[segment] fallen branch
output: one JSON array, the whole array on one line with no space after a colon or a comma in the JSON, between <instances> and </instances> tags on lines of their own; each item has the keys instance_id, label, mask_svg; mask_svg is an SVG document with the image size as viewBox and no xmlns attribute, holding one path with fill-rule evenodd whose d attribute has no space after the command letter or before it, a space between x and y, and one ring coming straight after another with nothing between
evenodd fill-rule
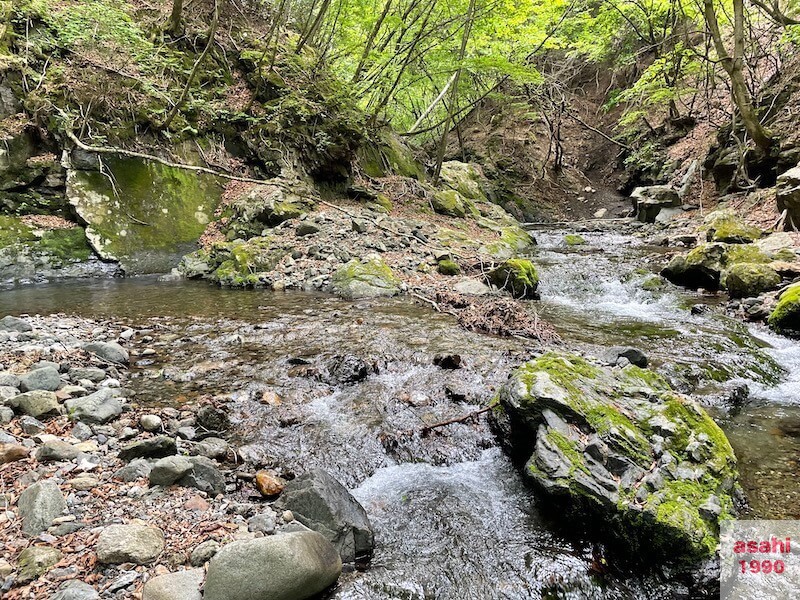
<instances>
[{"instance_id":1,"label":"fallen branch","mask_svg":"<svg viewBox=\"0 0 800 600\"><path fill-rule=\"evenodd\" d=\"M432 430L454 424L459 423L463 423L482 414L486 413L492 410L492 406L489 406L472 412L464 416L424 426L421 430L422 436L427 436Z\"/></svg>"}]
</instances>

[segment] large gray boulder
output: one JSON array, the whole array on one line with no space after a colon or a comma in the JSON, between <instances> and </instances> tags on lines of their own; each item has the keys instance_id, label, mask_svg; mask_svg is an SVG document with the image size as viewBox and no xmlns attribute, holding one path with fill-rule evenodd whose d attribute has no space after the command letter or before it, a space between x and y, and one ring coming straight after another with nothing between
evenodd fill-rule
<instances>
[{"instance_id":1,"label":"large gray boulder","mask_svg":"<svg viewBox=\"0 0 800 600\"><path fill-rule=\"evenodd\" d=\"M630 197L638 220L643 222L654 223L659 213L664 209L678 207L682 204L677 190L669 186L658 185L656 186L639 187L633 190Z\"/></svg>"},{"instance_id":2,"label":"large gray boulder","mask_svg":"<svg viewBox=\"0 0 800 600\"><path fill-rule=\"evenodd\" d=\"M170 486L176 482L192 470L193 465L190 461L183 457L175 455L159 459L153 466L150 472L149 477L150 485L155 486Z\"/></svg>"},{"instance_id":3,"label":"large gray boulder","mask_svg":"<svg viewBox=\"0 0 800 600\"><path fill-rule=\"evenodd\" d=\"M18 395L9 399L8 404L18 412L38 419L55 415L60 413L61 407L58 401L56 394L50 391L42 390L35 390Z\"/></svg>"},{"instance_id":4,"label":"large gray boulder","mask_svg":"<svg viewBox=\"0 0 800 600\"><path fill-rule=\"evenodd\" d=\"M307 527L320 533L335 546L341 557L343 562L353 562L358 558L366 558L371 555L374 545L374 533L365 510L343 485L322 469L314 469L288 483L278 502L279 507L291 510L297 520Z\"/></svg>"},{"instance_id":5,"label":"large gray boulder","mask_svg":"<svg viewBox=\"0 0 800 600\"><path fill-rule=\"evenodd\" d=\"M0 330L14 332L28 332L33 330L32 326L26 321L17 317L11 316L4 316L0 321Z\"/></svg>"},{"instance_id":6,"label":"large gray boulder","mask_svg":"<svg viewBox=\"0 0 800 600\"><path fill-rule=\"evenodd\" d=\"M96 548L97 557L100 562L106 564L112 564L133 563L139 565L151 563L163 552L165 543L163 532L158 527L130 524L128 525L111 525L102 530L98 538Z\"/></svg>"},{"instance_id":7,"label":"large gray boulder","mask_svg":"<svg viewBox=\"0 0 800 600\"><path fill-rule=\"evenodd\" d=\"M115 342L92 342L83 345L83 349L97 356L102 359L112 363L121 364L127 364L129 361L129 354L122 346Z\"/></svg>"},{"instance_id":8,"label":"large gray boulder","mask_svg":"<svg viewBox=\"0 0 800 600\"><path fill-rule=\"evenodd\" d=\"M778 177L776 184L776 195L777 207L779 212L787 211L786 227L787 231L800 226L800 165L787 171Z\"/></svg>"},{"instance_id":9,"label":"large gray boulder","mask_svg":"<svg viewBox=\"0 0 800 600\"><path fill-rule=\"evenodd\" d=\"M49 366L42 368L36 369L19 377L20 385L21 390L25 392L39 390L56 391L61 385L61 378L58 370Z\"/></svg>"},{"instance_id":10,"label":"large gray boulder","mask_svg":"<svg viewBox=\"0 0 800 600\"><path fill-rule=\"evenodd\" d=\"M316 532L306 531L233 542L223 547L210 562L204 590L204 600L303 600L313 597L335 583L341 573L342 565L341 560L335 549L326 539Z\"/></svg>"},{"instance_id":11,"label":"large gray boulder","mask_svg":"<svg viewBox=\"0 0 800 600\"><path fill-rule=\"evenodd\" d=\"M162 575L152 578L145 584L142 594L142 600L202 600L202 595L200 589L206 572L202 569L192 569Z\"/></svg>"},{"instance_id":12,"label":"large gray boulder","mask_svg":"<svg viewBox=\"0 0 800 600\"><path fill-rule=\"evenodd\" d=\"M123 408L119 390L114 388L105 388L86 396L68 399L65 403L67 412L71 419L85 423L104 424L118 417L122 412Z\"/></svg>"},{"instance_id":13,"label":"large gray boulder","mask_svg":"<svg viewBox=\"0 0 800 600\"><path fill-rule=\"evenodd\" d=\"M21 493L17 504L19 514L22 520L22 532L29 536L35 536L47 529L57 517L61 516L67 508L65 500L59 488L52 480L48 479L31 485Z\"/></svg>"}]
</instances>

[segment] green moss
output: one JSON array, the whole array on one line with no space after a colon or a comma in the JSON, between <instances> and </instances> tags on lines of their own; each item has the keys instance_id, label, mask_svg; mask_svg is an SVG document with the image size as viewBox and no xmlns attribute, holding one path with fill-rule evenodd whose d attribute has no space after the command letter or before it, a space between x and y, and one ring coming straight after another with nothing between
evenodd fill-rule
<instances>
[{"instance_id":1,"label":"green moss","mask_svg":"<svg viewBox=\"0 0 800 600\"><path fill-rule=\"evenodd\" d=\"M514 298L537 298L536 292L539 281L538 274L536 269L532 262L526 259L509 259L489 274L489 278L492 283L499 288L509 291Z\"/></svg>"},{"instance_id":2,"label":"green moss","mask_svg":"<svg viewBox=\"0 0 800 600\"><path fill-rule=\"evenodd\" d=\"M436 213L462 218L466 215L466 203L464 198L455 190L443 190L435 193L431 199L431 205Z\"/></svg>"},{"instance_id":3,"label":"green moss","mask_svg":"<svg viewBox=\"0 0 800 600\"><path fill-rule=\"evenodd\" d=\"M575 443L560 432L554 429L550 429L547 433L547 440L560 451L560 452L570 463L569 475L572 476L575 470L580 470L588 475L590 473L585 460L582 454Z\"/></svg>"},{"instance_id":4,"label":"green moss","mask_svg":"<svg viewBox=\"0 0 800 600\"><path fill-rule=\"evenodd\" d=\"M800 332L800 283L795 283L787 288L779 298L778 303L768 319L768 323L771 328L779 332L791 332L795 333Z\"/></svg>"},{"instance_id":5,"label":"green moss","mask_svg":"<svg viewBox=\"0 0 800 600\"><path fill-rule=\"evenodd\" d=\"M84 229L80 227L75 227L68 229L63 229L51 230L44 233L40 242L40 247L49 254L55 258L63 262L80 261L84 261L88 260L92 252L86 237Z\"/></svg>"},{"instance_id":6,"label":"green moss","mask_svg":"<svg viewBox=\"0 0 800 600\"><path fill-rule=\"evenodd\" d=\"M568 246L575 246L582 245L586 244L586 240L581 236L577 234L568 234L564 236L564 243Z\"/></svg>"},{"instance_id":7,"label":"green moss","mask_svg":"<svg viewBox=\"0 0 800 600\"><path fill-rule=\"evenodd\" d=\"M711 241L736 244L744 244L752 242L760 238L762 233L760 229L748 225L731 211L722 209L711 213L706 217L704 226L708 231L707 239Z\"/></svg>"},{"instance_id":8,"label":"green moss","mask_svg":"<svg viewBox=\"0 0 800 600\"><path fill-rule=\"evenodd\" d=\"M772 254L773 258L778 261L793 262L797 260L798 256L792 249L788 248L781 248Z\"/></svg>"},{"instance_id":9,"label":"green moss","mask_svg":"<svg viewBox=\"0 0 800 600\"><path fill-rule=\"evenodd\" d=\"M730 296L734 298L744 298L757 296L763 292L777 288L781 282L781 278L775 270L765 264L740 263L732 265L725 274L722 283L727 289Z\"/></svg>"},{"instance_id":10,"label":"green moss","mask_svg":"<svg viewBox=\"0 0 800 600\"><path fill-rule=\"evenodd\" d=\"M438 262L438 272L443 275L452 276L460 274L461 270L459 266L456 262L451 259L445 259Z\"/></svg>"},{"instance_id":11,"label":"green moss","mask_svg":"<svg viewBox=\"0 0 800 600\"><path fill-rule=\"evenodd\" d=\"M359 298L385 296L391 296L399 293L400 282L391 269L383 260L377 257L373 257L362 260L354 259L341 267L333 274L331 288L334 293L345 298Z\"/></svg>"},{"instance_id":12,"label":"green moss","mask_svg":"<svg viewBox=\"0 0 800 600\"><path fill-rule=\"evenodd\" d=\"M713 419L703 410L690 401L686 401L680 396L674 394L666 397L666 408L663 414L670 420L680 425L674 434L671 446L679 452L684 450L692 437L696 438L701 434L706 434L716 452L705 461L717 472L721 472L734 469L736 462L735 454L726 436Z\"/></svg>"},{"instance_id":13,"label":"green moss","mask_svg":"<svg viewBox=\"0 0 800 600\"><path fill-rule=\"evenodd\" d=\"M737 244L728 247L726 258L726 262L729 266L741 263L760 264L764 264L772 262L772 258L754 244Z\"/></svg>"},{"instance_id":14,"label":"green moss","mask_svg":"<svg viewBox=\"0 0 800 600\"><path fill-rule=\"evenodd\" d=\"M0 247L4 247L27 243L37 239L33 232L32 228L23 223L19 218L15 217L0 215Z\"/></svg>"},{"instance_id":15,"label":"green moss","mask_svg":"<svg viewBox=\"0 0 800 600\"><path fill-rule=\"evenodd\" d=\"M708 497L710 493L706 487L698 483L685 481L669 481L658 495L659 502L654 509L656 522L671 529L671 533L677 538L686 537L686 532L692 532L691 538L686 540L689 548L694 550L693 554L695 558L704 558L710 556L715 552L718 541L718 527L702 518L697 509ZM676 540L669 538L661 542L665 545L674 544Z\"/></svg>"},{"instance_id":16,"label":"green moss","mask_svg":"<svg viewBox=\"0 0 800 600\"><path fill-rule=\"evenodd\" d=\"M666 286L665 280L661 277L657 275L651 275L644 279L641 284L641 288L646 291L658 291L662 289Z\"/></svg>"},{"instance_id":17,"label":"green moss","mask_svg":"<svg viewBox=\"0 0 800 600\"><path fill-rule=\"evenodd\" d=\"M481 174L475 166L471 164L454 161L442 163L440 176L443 182L450 188L458 192L461 197L472 200L481 201L487 201L483 190Z\"/></svg>"}]
</instances>

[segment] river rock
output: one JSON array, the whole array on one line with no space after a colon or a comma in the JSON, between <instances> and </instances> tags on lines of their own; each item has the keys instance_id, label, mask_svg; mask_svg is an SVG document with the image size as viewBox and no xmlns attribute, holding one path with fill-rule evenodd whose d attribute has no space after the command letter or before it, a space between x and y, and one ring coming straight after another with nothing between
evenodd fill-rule
<instances>
[{"instance_id":1,"label":"river rock","mask_svg":"<svg viewBox=\"0 0 800 600\"><path fill-rule=\"evenodd\" d=\"M795 228L800 227L800 165L780 175L777 179L776 186L776 195L777 207L779 212L787 211L786 228L788 230L793 229L792 224Z\"/></svg>"},{"instance_id":2,"label":"river rock","mask_svg":"<svg viewBox=\"0 0 800 600\"><path fill-rule=\"evenodd\" d=\"M127 445L120 451L119 456L120 460L131 460L137 458L161 458L173 455L177 453L177 447L175 439L168 436L157 436L143 440L133 442Z\"/></svg>"},{"instance_id":3,"label":"river rock","mask_svg":"<svg viewBox=\"0 0 800 600\"><path fill-rule=\"evenodd\" d=\"M725 245L720 243L706 243L694 248L686 255L675 256L661 273L666 279L673 283L694 289L701 288L714 290L720 286L720 278L727 259L727 249Z\"/></svg>"},{"instance_id":4,"label":"river rock","mask_svg":"<svg viewBox=\"0 0 800 600\"><path fill-rule=\"evenodd\" d=\"M723 283L729 294L732 298L748 298L755 297L766 291L774 290L781 284L781 276L769 265L750 263L741 263L732 266L726 271Z\"/></svg>"},{"instance_id":5,"label":"river rock","mask_svg":"<svg viewBox=\"0 0 800 600\"><path fill-rule=\"evenodd\" d=\"M320 469L314 469L288 483L277 504L278 508L291 510L295 518L307 527L320 533L335 546L344 563L371 556L374 545L374 533L365 510L343 485L325 471Z\"/></svg>"},{"instance_id":6,"label":"river rock","mask_svg":"<svg viewBox=\"0 0 800 600\"><path fill-rule=\"evenodd\" d=\"M162 458L157 461L153 466L149 475L150 485L170 486L176 482L193 469L193 464L183 457L175 455Z\"/></svg>"},{"instance_id":7,"label":"river rock","mask_svg":"<svg viewBox=\"0 0 800 600\"><path fill-rule=\"evenodd\" d=\"M491 293L491 288L479 281L470 278L460 281L454 285L454 290L458 293L468 295L483 296Z\"/></svg>"},{"instance_id":8,"label":"river rock","mask_svg":"<svg viewBox=\"0 0 800 600\"><path fill-rule=\"evenodd\" d=\"M230 420L227 411L212 405L207 404L200 408L197 414L196 420L198 425L203 428L210 431L226 431L230 426Z\"/></svg>"},{"instance_id":9,"label":"river rock","mask_svg":"<svg viewBox=\"0 0 800 600\"><path fill-rule=\"evenodd\" d=\"M73 381L87 380L97 384L106 378L106 373L103 369L95 367L73 367L69 369L68 374Z\"/></svg>"},{"instance_id":10,"label":"river rock","mask_svg":"<svg viewBox=\"0 0 800 600\"><path fill-rule=\"evenodd\" d=\"M30 449L21 445L13 443L0 443L0 465L18 461L27 458L30 452Z\"/></svg>"},{"instance_id":11,"label":"river rock","mask_svg":"<svg viewBox=\"0 0 800 600\"><path fill-rule=\"evenodd\" d=\"M162 420L159 416L155 415L142 415L139 422L140 426L144 431L151 432L157 432L162 430L163 426Z\"/></svg>"},{"instance_id":12,"label":"river rock","mask_svg":"<svg viewBox=\"0 0 800 600\"><path fill-rule=\"evenodd\" d=\"M662 210L681 206L680 196L676 190L669 186L658 185L656 186L638 187L633 190L630 197L638 220L643 222L654 223L657 217Z\"/></svg>"},{"instance_id":13,"label":"river rock","mask_svg":"<svg viewBox=\"0 0 800 600\"><path fill-rule=\"evenodd\" d=\"M261 495L265 497L273 497L279 495L285 489L286 481L273 472L263 470L257 472L255 478L255 485Z\"/></svg>"},{"instance_id":14,"label":"river rock","mask_svg":"<svg viewBox=\"0 0 800 600\"><path fill-rule=\"evenodd\" d=\"M51 391L39 390L35 390L18 395L10 399L7 403L21 413L39 419L59 414L61 410L56 394Z\"/></svg>"},{"instance_id":15,"label":"river rock","mask_svg":"<svg viewBox=\"0 0 800 600\"><path fill-rule=\"evenodd\" d=\"M371 256L361 260L354 259L345 264L332 275L331 290L334 294L348 299L369 298L384 296L394 296L400 292L400 282L386 263L379 256Z\"/></svg>"},{"instance_id":16,"label":"river rock","mask_svg":"<svg viewBox=\"0 0 800 600\"><path fill-rule=\"evenodd\" d=\"M366 379L371 372L375 372L375 368L362 359L356 356L347 354L349 355L335 356L328 365L328 372L332 381L342 384L352 384Z\"/></svg>"},{"instance_id":17,"label":"river rock","mask_svg":"<svg viewBox=\"0 0 800 600\"><path fill-rule=\"evenodd\" d=\"M753 242L761 237L762 231L756 227L749 226L730 209L720 209L711 212L705 217L703 227L706 231L707 240L710 242L719 242L735 244L744 244Z\"/></svg>"},{"instance_id":18,"label":"river rock","mask_svg":"<svg viewBox=\"0 0 800 600\"><path fill-rule=\"evenodd\" d=\"M152 464L146 460L142 459L134 459L127 465L114 472L113 477L126 482L130 482L145 478L148 478L152 468Z\"/></svg>"},{"instance_id":19,"label":"river rock","mask_svg":"<svg viewBox=\"0 0 800 600\"><path fill-rule=\"evenodd\" d=\"M538 298L537 287L538 289L539 279L537 271L532 262L526 259L509 259L489 273L489 280L498 288L506 290L515 298Z\"/></svg>"},{"instance_id":20,"label":"river rock","mask_svg":"<svg viewBox=\"0 0 800 600\"><path fill-rule=\"evenodd\" d=\"M206 458L222 460L226 458L229 449L229 445L224 439L216 437L208 437L197 443L192 450L192 454L206 457Z\"/></svg>"},{"instance_id":21,"label":"river rock","mask_svg":"<svg viewBox=\"0 0 800 600\"><path fill-rule=\"evenodd\" d=\"M32 581L40 577L61 560L62 554L58 549L46 546L32 546L23 550L18 557L18 571L19 569L18 581L21 583Z\"/></svg>"},{"instance_id":22,"label":"river rock","mask_svg":"<svg viewBox=\"0 0 800 600\"><path fill-rule=\"evenodd\" d=\"M106 564L114 564L131 563L142 565L151 563L163 552L165 543L163 533L158 527L131 524L127 525L112 525L105 528L100 534L97 541L96 552L100 562Z\"/></svg>"},{"instance_id":23,"label":"river rock","mask_svg":"<svg viewBox=\"0 0 800 600\"><path fill-rule=\"evenodd\" d=\"M52 600L100 600L100 596L94 588L87 583L82 581L72 580L61 585Z\"/></svg>"},{"instance_id":24,"label":"river rock","mask_svg":"<svg viewBox=\"0 0 800 600\"><path fill-rule=\"evenodd\" d=\"M22 532L29 536L35 536L48 528L56 518L61 516L67 508L65 500L59 488L52 480L48 479L33 484L21 493L17 503L20 516L22 520Z\"/></svg>"},{"instance_id":25,"label":"river rock","mask_svg":"<svg viewBox=\"0 0 800 600\"><path fill-rule=\"evenodd\" d=\"M342 565L340 557L328 541L318 533L308 531L278 535L249 540L236 541L223 547L210 562L204 592L204 600L304 600L312 597L334 584L341 573Z\"/></svg>"},{"instance_id":26,"label":"river rock","mask_svg":"<svg viewBox=\"0 0 800 600\"><path fill-rule=\"evenodd\" d=\"M161 575L150 579L145 585L142 592L142 600L202 600L202 595L200 589L204 579L205 573L203 569L192 569Z\"/></svg>"},{"instance_id":27,"label":"river rock","mask_svg":"<svg viewBox=\"0 0 800 600\"><path fill-rule=\"evenodd\" d=\"M39 390L56 391L61 385L61 380L59 372L56 368L50 367L44 367L29 372L19 377L20 385L20 389L24 392Z\"/></svg>"},{"instance_id":28,"label":"river rock","mask_svg":"<svg viewBox=\"0 0 800 600\"><path fill-rule=\"evenodd\" d=\"M219 550L220 544L214 540L207 540L193 549L190 556L190 564L195 567L200 567L213 558Z\"/></svg>"},{"instance_id":29,"label":"river rock","mask_svg":"<svg viewBox=\"0 0 800 600\"><path fill-rule=\"evenodd\" d=\"M122 346L115 342L90 342L82 346L83 349L111 363L122 364L127 364L129 361L129 354Z\"/></svg>"},{"instance_id":30,"label":"river rock","mask_svg":"<svg viewBox=\"0 0 800 600\"><path fill-rule=\"evenodd\" d=\"M52 600L99 600L100 597L96 590L90 585L81 581L74 580L64 583L60 588Z\"/></svg>"},{"instance_id":31,"label":"river rock","mask_svg":"<svg viewBox=\"0 0 800 600\"><path fill-rule=\"evenodd\" d=\"M604 523L595 531L633 553L646 549L650 556L662 556L676 561L707 558L714 553L718 543L719 521L702 508L713 495L721 508L721 515L733 515L737 473L734 452L719 427L696 402L671 390L665 380L653 372L630 365L622 369L600 368L577 356L550 352L516 369L499 395L511 425L510 441L523 456L530 456L522 471L541 495L557 508L561 517L587 524Z\"/></svg>"},{"instance_id":32,"label":"river rock","mask_svg":"<svg viewBox=\"0 0 800 600\"><path fill-rule=\"evenodd\" d=\"M191 470L182 477L178 482L180 486L195 488L207 493L212 497L225 493L225 478L214 461L202 456L193 456L186 458L191 465Z\"/></svg>"},{"instance_id":33,"label":"river rock","mask_svg":"<svg viewBox=\"0 0 800 600\"><path fill-rule=\"evenodd\" d=\"M646 355L641 351L632 347L617 346L609 348L601 357L604 363L610 366L617 365L620 358L625 358L632 364L642 368L647 367L649 361Z\"/></svg>"},{"instance_id":34,"label":"river rock","mask_svg":"<svg viewBox=\"0 0 800 600\"><path fill-rule=\"evenodd\" d=\"M4 316L0 321L0 331L19 332L29 332L33 330L33 328L26 320L13 316Z\"/></svg>"},{"instance_id":35,"label":"river rock","mask_svg":"<svg viewBox=\"0 0 800 600\"><path fill-rule=\"evenodd\" d=\"M80 451L73 445L62 440L52 440L46 442L36 449L34 456L39 462L54 461L70 461L76 458Z\"/></svg>"},{"instance_id":36,"label":"river rock","mask_svg":"<svg viewBox=\"0 0 800 600\"><path fill-rule=\"evenodd\" d=\"M37 419L28 415L24 415L19 419L18 423L25 434L33 436L43 432L46 428L45 424Z\"/></svg>"},{"instance_id":37,"label":"river rock","mask_svg":"<svg viewBox=\"0 0 800 600\"><path fill-rule=\"evenodd\" d=\"M122 412L123 408L119 390L115 388L103 388L89 395L66 400L65 406L71 419L87 423L104 424L118 417Z\"/></svg>"},{"instance_id":38,"label":"river rock","mask_svg":"<svg viewBox=\"0 0 800 600\"><path fill-rule=\"evenodd\" d=\"M20 380L18 376L12 373L11 373L5 371L0 373L0 387L20 388Z\"/></svg>"},{"instance_id":39,"label":"river rock","mask_svg":"<svg viewBox=\"0 0 800 600\"><path fill-rule=\"evenodd\" d=\"M800 336L800 283L795 283L782 292L778 298L778 302L775 308L768 318L768 323L771 328L781 333L796 336Z\"/></svg>"}]
</instances>

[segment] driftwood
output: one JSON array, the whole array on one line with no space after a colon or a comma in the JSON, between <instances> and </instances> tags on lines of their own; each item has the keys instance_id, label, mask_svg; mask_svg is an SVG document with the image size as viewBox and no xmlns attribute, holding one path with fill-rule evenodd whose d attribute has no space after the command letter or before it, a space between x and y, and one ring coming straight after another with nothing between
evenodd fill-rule
<instances>
[{"instance_id":1,"label":"driftwood","mask_svg":"<svg viewBox=\"0 0 800 600\"><path fill-rule=\"evenodd\" d=\"M436 423L422 427L421 432L424 437L430 434L432 430L444 427L452 424L463 423L471 419L479 416L492 410L492 406L489 406L472 412L463 416Z\"/></svg>"}]
</instances>

